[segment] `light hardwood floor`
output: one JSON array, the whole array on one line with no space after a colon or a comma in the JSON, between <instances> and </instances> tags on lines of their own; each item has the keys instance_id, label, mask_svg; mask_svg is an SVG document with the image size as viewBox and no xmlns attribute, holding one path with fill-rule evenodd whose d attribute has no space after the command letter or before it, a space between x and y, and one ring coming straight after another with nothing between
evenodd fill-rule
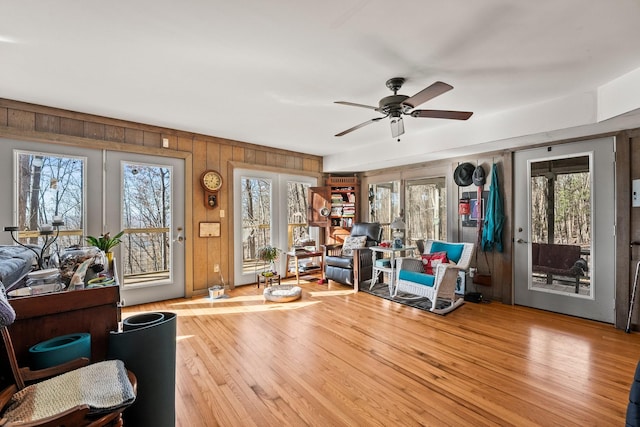
<instances>
[{"instance_id":1,"label":"light hardwood floor","mask_svg":"<svg viewBox=\"0 0 640 427\"><path fill-rule=\"evenodd\" d=\"M640 357L640 333L627 334L604 324L522 307L499 304L467 304L445 316L441 317L334 284L304 283L302 300L283 304L263 302L262 290L250 285L229 291L230 298L216 300L200 297L124 308L123 317L144 311L172 311L178 314L176 414L178 426L466 426L501 425L622 426L635 366Z\"/></svg>"}]
</instances>

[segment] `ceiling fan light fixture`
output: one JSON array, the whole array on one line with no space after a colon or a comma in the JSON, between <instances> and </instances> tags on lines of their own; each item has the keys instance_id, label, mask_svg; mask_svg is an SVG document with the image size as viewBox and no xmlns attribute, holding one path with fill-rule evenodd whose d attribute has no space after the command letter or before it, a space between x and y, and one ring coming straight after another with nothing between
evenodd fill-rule
<instances>
[{"instance_id":1,"label":"ceiling fan light fixture","mask_svg":"<svg viewBox=\"0 0 640 427\"><path fill-rule=\"evenodd\" d=\"M402 117L397 117L399 118L392 118L390 122L391 126L391 131L393 139L394 138L396 138L403 134L404 134L404 126Z\"/></svg>"}]
</instances>

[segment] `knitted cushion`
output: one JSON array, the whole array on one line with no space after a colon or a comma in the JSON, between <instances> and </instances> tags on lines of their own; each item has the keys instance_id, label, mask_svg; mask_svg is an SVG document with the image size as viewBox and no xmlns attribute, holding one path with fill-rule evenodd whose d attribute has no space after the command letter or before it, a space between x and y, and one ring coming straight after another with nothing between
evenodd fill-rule
<instances>
[{"instance_id":1,"label":"knitted cushion","mask_svg":"<svg viewBox=\"0 0 640 427\"><path fill-rule=\"evenodd\" d=\"M422 260L417 258L403 258L401 261L401 270L413 271L414 272L424 273L424 267L422 263Z\"/></svg>"},{"instance_id":2,"label":"knitted cushion","mask_svg":"<svg viewBox=\"0 0 640 427\"><path fill-rule=\"evenodd\" d=\"M345 240L342 249L342 254L346 256L353 256L353 249L357 248L361 248L365 247L366 241L366 236L348 236Z\"/></svg>"},{"instance_id":3,"label":"knitted cushion","mask_svg":"<svg viewBox=\"0 0 640 427\"><path fill-rule=\"evenodd\" d=\"M89 405L91 414L99 414L106 413L131 404L135 399L135 393L127 375L127 371L122 361L118 360L110 360L89 365L29 386L14 394L7 409L3 415L9 421L33 421L56 415L79 405Z\"/></svg>"}]
</instances>

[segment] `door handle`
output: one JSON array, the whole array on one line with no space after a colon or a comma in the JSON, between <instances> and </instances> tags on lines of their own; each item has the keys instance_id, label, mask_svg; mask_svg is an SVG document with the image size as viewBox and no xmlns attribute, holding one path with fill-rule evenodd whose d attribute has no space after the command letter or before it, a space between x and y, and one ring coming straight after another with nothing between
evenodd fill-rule
<instances>
[{"instance_id":1,"label":"door handle","mask_svg":"<svg viewBox=\"0 0 640 427\"><path fill-rule=\"evenodd\" d=\"M178 233L175 239L174 238L174 242L179 243L183 243L185 239L182 231L183 229L182 227L178 227L177 229Z\"/></svg>"},{"instance_id":2,"label":"door handle","mask_svg":"<svg viewBox=\"0 0 640 427\"><path fill-rule=\"evenodd\" d=\"M515 242L520 243L528 243L528 242L524 240L521 238L520 238Z\"/></svg>"}]
</instances>

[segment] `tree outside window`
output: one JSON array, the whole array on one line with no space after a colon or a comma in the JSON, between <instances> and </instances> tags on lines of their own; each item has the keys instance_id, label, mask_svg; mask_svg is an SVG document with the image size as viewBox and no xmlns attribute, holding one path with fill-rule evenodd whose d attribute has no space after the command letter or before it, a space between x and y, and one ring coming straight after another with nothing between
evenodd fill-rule
<instances>
[{"instance_id":1,"label":"tree outside window","mask_svg":"<svg viewBox=\"0 0 640 427\"><path fill-rule=\"evenodd\" d=\"M17 188L17 225L20 231L18 235L21 242L27 244L41 244L37 231L41 224L52 224L54 217L60 217L64 220L65 224L56 243L60 249L75 244L82 244L81 240L84 233L84 189L86 158L20 151L16 154Z\"/></svg>"}]
</instances>

